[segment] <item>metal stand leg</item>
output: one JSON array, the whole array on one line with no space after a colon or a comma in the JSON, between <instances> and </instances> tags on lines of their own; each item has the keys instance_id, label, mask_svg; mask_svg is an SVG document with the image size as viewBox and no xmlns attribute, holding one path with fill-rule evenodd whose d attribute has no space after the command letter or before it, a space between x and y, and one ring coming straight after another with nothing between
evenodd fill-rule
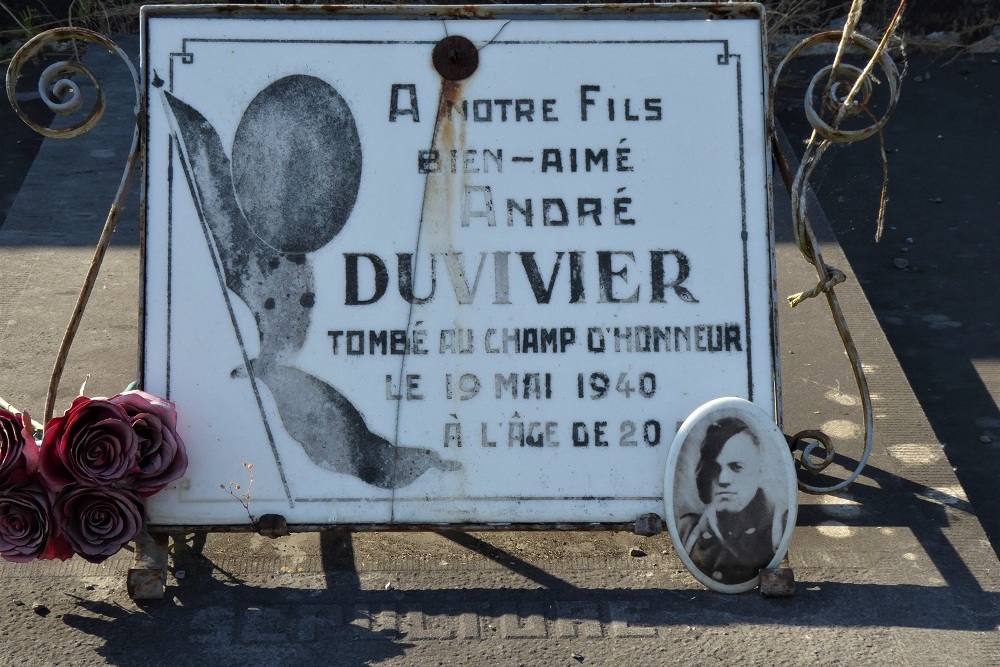
<instances>
[{"instance_id":1,"label":"metal stand leg","mask_svg":"<svg viewBox=\"0 0 1000 667\"><path fill-rule=\"evenodd\" d=\"M760 570L759 590L761 596L766 598L793 597L795 589L794 571L789 567L786 559L779 567L770 569L764 569Z\"/></svg>"},{"instance_id":2,"label":"metal stand leg","mask_svg":"<svg viewBox=\"0 0 1000 667\"><path fill-rule=\"evenodd\" d=\"M156 600L163 599L165 594L166 573L168 554L167 550L169 537L168 533L149 533L144 530L135 538L135 552L134 567L129 569L127 577L127 590L130 597L134 600Z\"/></svg>"}]
</instances>

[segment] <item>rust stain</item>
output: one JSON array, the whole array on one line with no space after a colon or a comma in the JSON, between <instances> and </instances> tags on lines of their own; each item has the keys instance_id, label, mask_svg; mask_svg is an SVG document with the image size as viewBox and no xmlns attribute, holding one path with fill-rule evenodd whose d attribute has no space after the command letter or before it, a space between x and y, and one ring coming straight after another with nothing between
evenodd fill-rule
<instances>
[{"instance_id":1,"label":"rust stain","mask_svg":"<svg viewBox=\"0 0 1000 667\"><path fill-rule=\"evenodd\" d=\"M493 9L475 5L460 5L447 7L444 11L445 15L457 18L477 18L475 17L489 18L493 17L497 12Z\"/></svg>"},{"instance_id":2,"label":"rust stain","mask_svg":"<svg viewBox=\"0 0 1000 667\"><path fill-rule=\"evenodd\" d=\"M253 12L262 13L266 10L265 6L251 5L250 6L234 4L228 4L224 5L210 5L209 8L216 13L225 14L234 14L248 12Z\"/></svg>"},{"instance_id":3,"label":"rust stain","mask_svg":"<svg viewBox=\"0 0 1000 667\"><path fill-rule=\"evenodd\" d=\"M454 232L461 214L461 196L464 191L465 176L462 172L462 159L465 149L466 130L464 119L460 117L461 102L464 92L464 82L443 79L432 141L430 149L437 152L439 163L439 171L427 174L422 207L418 258L429 253L451 252L455 250Z\"/></svg>"},{"instance_id":4,"label":"rust stain","mask_svg":"<svg viewBox=\"0 0 1000 667\"><path fill-rule=\"evenodd\" d=\"M451 250L451 233L460 213L458 196L464 182L460 159L464 152L466 135L465 122L461 115L461 101L464 94L464 81L441 79L441 87L429 150L437 151L438 161L437 170L426 175L419 222L416 261L428 252L447 252ZM418 267L414 266L414 277L415 281Z\"/></svg>"},{"instance_id":5,"label":"rust stain","mask_svg":"<svg viewBox=\"0 0 1000 667\"><path fill-rule=\"evenodd\" d=\"M442 87L436 121L437 130L435 138L432 144L432 148L438 148L437 144L440 137L440 150L448 150L456 148L454 114L451 109L460 106L464 86L463 81L443 80Z\"/></svg>"},{"instance_id":6,"label":"rust stain","mask_svg":"<svg viewBox=\"0 0 1000 667\"><path fill-rule=\"evenodd\" d=\"M165 572L161 569L130 568L128 572L126 581L127 593L134 600L156 600L163 599L165 595Z\"/></svg>"}]
</instances>

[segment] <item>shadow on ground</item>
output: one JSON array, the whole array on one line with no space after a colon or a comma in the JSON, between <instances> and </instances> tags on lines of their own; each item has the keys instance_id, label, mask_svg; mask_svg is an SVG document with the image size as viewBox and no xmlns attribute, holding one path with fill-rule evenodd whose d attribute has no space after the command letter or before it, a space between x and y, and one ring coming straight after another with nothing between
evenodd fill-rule
<instances>
[{"instance_id":1,"label":"shadow on ground","mask_svg":"<svg viewBox=\"0 0 1000 667\"><path fill-rule=\"evenodd\" d=\"M910 59L899 105L884 130L889 159L889 204L884 239L873 243L881 173L877 138L837 150L818 172L817 189L822 206L906 375L995 549L1000 554L1000 494L995 493L1000 469L1000 302L997 298L1000 274L995 258L1000 252L1000 238L994 232L1000 212L1000 194L993 165L1000 150L1000 133L994 115L1000 101L1000 70L997 54L920 55ZM788 97L778 107L778 117L791 138L807 136L801 106ZM802 59L799 71L815 72L827 59Z\"/></svg>"}]
</instances>

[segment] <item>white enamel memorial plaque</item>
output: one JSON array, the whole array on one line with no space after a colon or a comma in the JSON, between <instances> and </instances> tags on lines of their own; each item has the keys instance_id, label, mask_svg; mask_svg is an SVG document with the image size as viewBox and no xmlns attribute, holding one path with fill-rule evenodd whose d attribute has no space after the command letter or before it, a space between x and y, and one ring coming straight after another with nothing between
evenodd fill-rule
<instances>
[{"instance_id":1,"label":"white enamel memorial plaque","mask_svg":"<svg viewBox=\"0 0 1000 667\"><path fill-rule=\"evenodd\" d=\"M242 524L253 514L276 513L299 525L352 524L617 523L662 510L666 458L679 424L697 407L718 396L739 396L774 414L776 373L761 10L756 4L583 10L577 7L385 7L345 9L144 7L142 31L148 131L145 182L144 389L175 401L191 461L186 478L149 502L151 524L162 526Z\"/></svg>"}]
</instances>

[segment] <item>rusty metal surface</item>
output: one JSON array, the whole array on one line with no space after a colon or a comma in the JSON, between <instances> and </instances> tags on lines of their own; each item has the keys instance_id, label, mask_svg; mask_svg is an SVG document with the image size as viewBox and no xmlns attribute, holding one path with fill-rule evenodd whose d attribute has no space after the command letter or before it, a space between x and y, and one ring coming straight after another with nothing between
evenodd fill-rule
<instances>
[{"instance_id":1,"label":"rusty metal surface","mask_svg":"<svg viewBox=\"0 0 1000 667\"><path fill-rule=\"evenodd\" d=\"M289 535L290 533L286 519L282 516L277 514L265 514L257 519L257 532L261 535L273 539Z\"/></svg>"},{"instance_id":2,"label":"rusty metal surface","mask_svg":"<svg viewBox=\"0 0 1000 667\"><path fill-rule=\"evenodd\" d=\"M862 402L865 421L865 447L857 467L847 479L828 486L821 487L801 481L798 488L808 493L817 494L830 493L843 489L854 481L862 472L872 449L874 425L870 394L864 372L856 351L852 354L848 350ZM825 469L834 458L836 453L831 439L820 430L804 430L791 437L790 442L794 452L802 445L798 463L810 473L816 473ZM793 191L799 164L787 136L775 121L771 135L775 160L782 179L789 192ZM803 207L807 205L810 211L819 207L812 189L806 184L802 193ZM840 308L833 293L828 291L827 295L839 331L844 317L837 318ZM822 445L824 457L818 461L812 458Z\"/></svg>"},{"instance_id":3,"label":"rusty metal surface","mask_svg":"<svg viewBox=\"0 0 1000 667\"><path fill-rule=\"evenodd\" d=\"M787 567L763 569L760 572L759 592L762 597L769 598L781 598L794 596L795 590L795 586L794 573L792 569Z\"/></svg>"},{"instance_id":4,"label":"rusty metal surface","mask_svg":"<svg viewBox=\"0 0 1000 667\"><path fill-rule=\"evenodd\" d=\"M875 58L883 73L877 81L884 81L888 86L888 105L879 117L875 117L869 109L874 91L873 76L859 67L844 63L827 65L813 75L806 91L804 108L810 124L823 139L836 143L842 143L863 140L880 133L891 116L898 101L901 78L894 61L887 51L878 52L878 43L860 34L851 34L847 42L869 57ZM840 42L843 36L840 31L829 31L814 35L804 40L792 49L779 65L774 74L775 83L779 80L786 67L796 58L817 46ZM828 123L823 117L815 102L817 87L823 90L822 105L827 112L838 113L843 106L843 118L849 118L865 113L871 118L872 124L859 129L849 130L841 128L839 122ZM850 86L859 85L858 98L844 106Z\"/></svg>"},{"instance_id":5,"label":"rusty metal surface","mask_svg":"<svg viewBox=\"0 0 1000 667\"><path fill-rule=\"evenodd\" d=\"M452 81L462 80L472 75L478 67L479 59L478 49L468 38L458 35L451 35L441 40L434 48L432 54L432 61L436 70L445 79Z\"/></svg>"},{"instance_id":6,"label":"rusty metal surface","mask_svg":"<svg viewBox=\"0 0 1000 667\"><path fill-rule=\"evenodd\" d=\"M790 437L788 442L793 452L802 447L801 465L814 474L823 471L834 461L836 454L831 438L821 430L803 430ZM818 461L812 457L821 446L823 455Z\"/></svg>"},{"instance_id":7,"label":"rusty metal surface","mask_svg":"<svg viewBox=\"0 0 1000 667\"><path fill-rule=\"evenodd\" d=\"M16 86L24 65L50 43L68 40L78 40L100 44L112 52L118 47L107 37L86 29L60 28L41 33L24 44L11 59L6 78L6 89L9 102L23 122L41 135L52 138L68 139L84 134L100 121L106 106L104 93L97 78L77 60L60 61L47 67L40 76L38 91L42 100L50 110L60 115L75 114L81 110L84 100L79 84L69 78L75 74L83 75L95 86L96 98L91 109L84 118L68 128L48 128L37 123L26 114L17 99Z\"/></svg>"},{"instance_id":8,"label":"rusty metal surface","mask_svg":"<svg viewBox=\"0 0 1000 667\"><path fill-rule=\"evenodd\" d=\"M126 581L127 593L132 600L161 600L165 597L166 576L164 570L158 569L131 568L128 572Z\"/></svg>"},{"instance_id":9,"label":"rusty metal surface","mask_svg":"<svg viewBox=\"0 0 1000 667\"><path fill-rule=\"evenodd\" d=\"M143 16L161 15L198 17L225 16L252 16L271 17L292 15L306 17L338 15L394 18L423 17L467 19L499 19L518 16L552 15L553 5L548 4L532 5L418 5L405 6L399 5L266 5L208 4L206 5L146 6L141 9ZM763 18L765 9L761 2L725 2L703 3L694 2L679 4L625 4L609 3L559 6L568 20L578 16L625 15L638 18L669 13L689 20L755 18Z\"/></svg>"},{"instance_id":10,"label":"rusty metal surface","mask_svg":"<svg viewBox=\"0 0 1000 667\"><path fill-rule=\"evenodd\" d=\"M134 566L128 570L126 581L127 594L134 600L156 600L163 599L165 592L169 537L167 533L144 530L135 538Z\"/></svg>"}]
</instances>

